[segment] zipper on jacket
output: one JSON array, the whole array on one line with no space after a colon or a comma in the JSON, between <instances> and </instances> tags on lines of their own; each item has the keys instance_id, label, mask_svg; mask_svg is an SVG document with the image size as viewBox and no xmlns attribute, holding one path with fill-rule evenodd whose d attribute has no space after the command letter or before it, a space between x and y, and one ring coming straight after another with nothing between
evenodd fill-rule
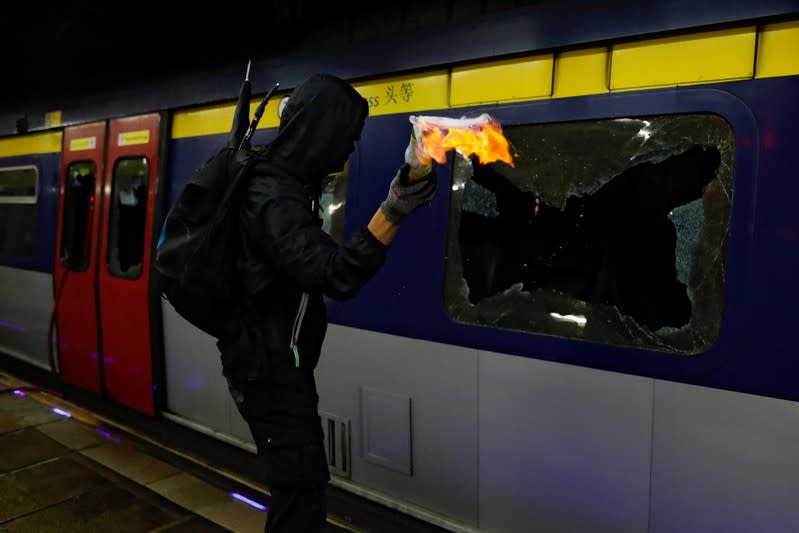
<instances>
[{"instance_id":1,"label":"zipper on jacket","mask_svg":"<svg viewBox=\"0 0 799 533\"><path fill-rule=\"evenodd\" d=\"M299 367L300 363L298 345L297 347L298 338L306 310L309 297L309 293L303 292L295 318L291 336L291 343L290 347L293 353L295 361L295 367Z\"/></svg>"}]
</instances>

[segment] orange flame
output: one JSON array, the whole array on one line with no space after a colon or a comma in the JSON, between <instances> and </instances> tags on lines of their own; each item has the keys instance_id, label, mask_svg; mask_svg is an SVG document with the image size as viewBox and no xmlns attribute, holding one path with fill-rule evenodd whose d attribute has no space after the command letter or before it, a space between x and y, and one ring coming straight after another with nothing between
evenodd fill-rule
<instances>
[{"instance_id":1,"label":"orange flame","mask_svg":"<svg viewBox=\"0 0 799 533\"><path fill-rule=\"evenodd\" d=\"M421 132L421 148L417 143L417 157L423 161L431 159L443 164L446 160L446 152L454 149L466 157L476 155L481 164L485 164L502 161L513 167L514 165L509 149L509 143L502 131L500 124L494 119L487 115L483 115L477 119L444 119L436 120L437 117L415 117L415 124Z\"/></svg>"}]
</instances>

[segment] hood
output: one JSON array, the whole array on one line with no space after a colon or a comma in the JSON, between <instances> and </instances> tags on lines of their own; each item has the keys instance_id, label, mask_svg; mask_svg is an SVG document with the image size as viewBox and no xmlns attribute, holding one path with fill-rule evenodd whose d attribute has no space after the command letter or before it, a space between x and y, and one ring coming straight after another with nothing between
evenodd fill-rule
<instances>
[{"instance_id":1,"label":"hood","mask_svg":"<svg viewBox=\"0 0 799 533\"><path fill-rule=\"evenodd\" d=\"M317 74L305 81L292 92L282 114L278 135L268 148L270 163L303 182L318 186L329 174L341 170L354 149L354 144L360 136L368 111L368 102L347 82L328 74Z\"/></svg>"}]
</instances>

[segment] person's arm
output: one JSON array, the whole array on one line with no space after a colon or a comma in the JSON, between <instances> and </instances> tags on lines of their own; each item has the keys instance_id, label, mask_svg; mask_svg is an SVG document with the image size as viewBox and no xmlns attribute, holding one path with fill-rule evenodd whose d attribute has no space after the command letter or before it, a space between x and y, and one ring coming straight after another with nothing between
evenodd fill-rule
<instances>
[{"instance_id":1,"label":"person's arm","mask_svg":"<svg viewBox=\"0 0 799 533\"><path fill-rule=\"evenodd\" d=\"M255 177L250 181L245 212L247 232L252 240L262 248L275 268L289 277L307 292L320 291L331 298L343 300L353 297L360 289L379 269L385 258L387 247L365 228L355 233L344 243L340 245L318 225L302 188L298 185L266 177Z\"/></svg>"},{"instance_id":2,"label":"person's arm","mask_svg":"<svg viewBox=\"0 0 799 533\"><path fill-rule=\"evenodd\" d=\"M372 278L384 261L388 246L395 236L403 219L419 207L431 201L436 191L436 178L428 169L423 178L409 179L409 167L406 163L397 172L391 183L386 197L367 226L353 235L341 246L319 227L302 191L292 184L269 178L254 178L249 185L246 210L254 238L263 245L272 263L306 290L320 290L329 297L342 300L352 298L368 280Z\"/></svg>"},{"instance_id":3,"label":"person's arm","mask_svg":"<svg viewBox=\"0 0 799 533\"><path fill-rule=\"evenodd\" d=\"M385 246L389 246L399 230L399 225L392 222L388 219L382 209L378 208L374 214L367 227L370 233Z\"/></svg>"},{"instance_id":4,"label":"person's arm","mask_svg":"<svg viewBox=\"0 0 799 533\"><path fill-rule=\"evenodd\" d=\"M432 160L428 158L420 160L416 148L415 139L413 135L405 151L405 163L400 169L390 185L388 196L374 214L367 227L368 231L387 247L391 243L398 231L400 223L405 216L420 206L432 200L436 190L436 182L435 177L432 173Z\"/></svg>"}]
</instances>

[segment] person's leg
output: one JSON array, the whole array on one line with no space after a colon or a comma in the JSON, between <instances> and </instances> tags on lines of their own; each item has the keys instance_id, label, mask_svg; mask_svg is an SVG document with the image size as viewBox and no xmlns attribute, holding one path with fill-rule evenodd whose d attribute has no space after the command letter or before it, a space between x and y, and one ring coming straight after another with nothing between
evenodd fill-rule
<instances>
[{"instance_id":1,"label":"person's leg","mask_svg":"<svg viewBox=\"0 0 799 533\"><path fill-rule=\"evenodd\" d=\"M265 533L322 533L325 527L326 519L326 506L325 485L312 488L283 488L275 487L271 488L272 498L265 529Z\"/></svg>"},{"instance_id":2,"label":"person's leg","mask_svg":"<svg viewBox=\"0 0 799 533\"><path fill-rule=\"evenodd\" d=\"M318 398L313 380L299 375L294 380L284 373L281 379L271 379L267 382L248 382L232 386L231 392L243 417L249 426L257 447L259 458L265 467L265 477L272 497L270 502L265 532L273 533L315 533L324 531L326 516L325 490L329 475L317 407Z\"/></svg>"}]
</instances>

